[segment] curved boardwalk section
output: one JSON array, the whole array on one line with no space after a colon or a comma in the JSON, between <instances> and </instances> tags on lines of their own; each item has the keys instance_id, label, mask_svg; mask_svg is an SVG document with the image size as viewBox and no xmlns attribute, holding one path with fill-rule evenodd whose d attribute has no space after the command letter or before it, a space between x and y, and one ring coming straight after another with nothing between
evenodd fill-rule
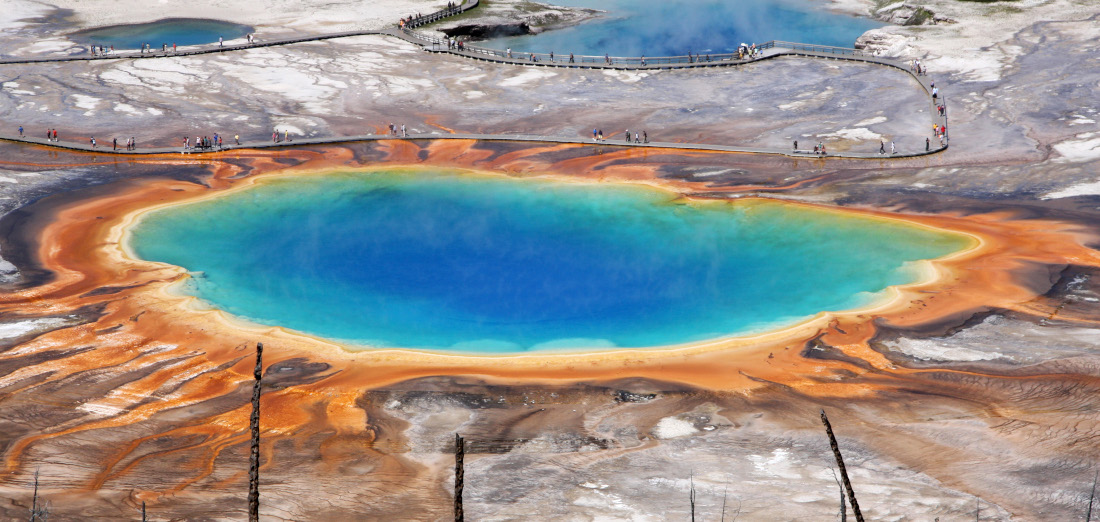
<instances>
[{"instance_id":1,"label":"curved boardwalk section","mask_svg":"<svg viewBox=\"0 0 1100 522\"><path fill-rule=\"evenodd\" d=\"M452 54L459 57L516 66L630 70L692 69L748 65L763 60L788 57L851 61L894 68L911 75L928 96L932 124L945 127L947 123L946 110L940 115L938 104L947 105L943 97L933 98L933 82L926 76L919 75L906 64L894 59L876 56L856 49L777 41L770 41L756 47L755 56L728 53L661 57L562 56L551 53L519 53L459 44L454 41L419 32L414 29L463 13L478 6L480 0L467 0L462 4L420 17L402 21L394 29L354 31L259 41L243 44L192 46L176 51L128 51L96 55L87 54L52 57L0 59L0 64L24 64L127 59L148 59L230 52L259 47L269 47L366 35L380 35L396 37L420 46L427 52ZM807 150L789 150L705 144L670 143L637 143L609 141L595 142L586 138L495 134L419 134L401 138L388 135L369 135L302 139L292 142L250 142L218 149L184 150L180 147L113 150L70 142L66 143L26 137L0 136L2 140L89 152L120 154L150 154L179 153L206 154L244 148L256 149L394 139L472 139L488 141L545 142L624 147L637 147L785 155L796 157L823 157ZM946 137L942 144L936 143L930 150L901 154L854 153L829 153L826 157L855 158L904 158L939 153L947 148Z\"/></svg>"}]
</instances>

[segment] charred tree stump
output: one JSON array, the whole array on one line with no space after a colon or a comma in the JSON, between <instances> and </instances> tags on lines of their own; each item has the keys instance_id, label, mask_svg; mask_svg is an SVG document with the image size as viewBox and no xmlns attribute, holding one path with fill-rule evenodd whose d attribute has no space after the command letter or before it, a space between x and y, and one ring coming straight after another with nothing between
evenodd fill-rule
<instances>
[{"instance_id":1,"label":"charred tree stump","mask_svg":"<svg viewBox=\"0 0 1100 522\"><path fill-rule=\"evenodd\" d=\"M260 403L262 368L262 355L263 347L262 343L257 343L256 358L256 363L254 371L254 383L251 402L252 408L250 420L251 437L250 452L249 475L248 511L250 522L259 522L258 512L259 508L259 454L260 432Z\"/></svg>"},{"instance_id":2,"label":"charred tree stump","mask_svg":"<svg viewBox=\"0 0 1100 522\"><path fill-rule=\"evenodd\" d=\"M847 473L840 450L825 411L822 408L820 416L826 430L834 456L838 466L845 489L855 517L858 522L864 522L856 498Z\"/></svg>"},{"instance_id":3,"label":"charred tree stump","mask_svg":"<svg viewBox=\"0 0 1100 522\"><path fill-rule=\"evenodd\" d=\"M454 516L455 522L463 522L464 518L463 505L464 469L464 438L457 434L455 436L455 479L454 486L455 490L454 497Z\"/></svg>"}]
</instances>

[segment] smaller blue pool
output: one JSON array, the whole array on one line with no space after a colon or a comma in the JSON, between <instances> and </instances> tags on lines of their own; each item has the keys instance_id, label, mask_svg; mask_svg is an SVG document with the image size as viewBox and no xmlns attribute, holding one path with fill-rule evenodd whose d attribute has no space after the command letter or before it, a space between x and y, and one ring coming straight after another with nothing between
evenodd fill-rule
<instances>
[{"instance_id":1,"label":"smaller blue pool","mask_svg":"<svg viewBox=\"0 0 1100 522\"><path fill-rule=\"evenodd\" d=\"M124 49L140 49L142 44L148 44L154 49L160 49L164 44L170 48L173 44L178 46L197 45L215 43L219 41L219 37L228 40L242 37L254 31L253 27L219 20L203 19L171 18L147 23L109 26L85 30L70 34L69 37L76 42L107 47L112 46L117 50Z\"/></svg>"}]
</instances>

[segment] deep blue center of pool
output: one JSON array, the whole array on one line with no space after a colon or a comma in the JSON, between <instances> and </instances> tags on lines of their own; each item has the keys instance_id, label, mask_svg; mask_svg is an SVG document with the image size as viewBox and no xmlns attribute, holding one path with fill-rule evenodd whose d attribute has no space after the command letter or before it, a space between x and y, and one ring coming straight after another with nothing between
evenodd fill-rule
<instances>
[{"instance_id":1,"label":"deep blue center of pool","mask_svg":"<svg viewBox=\"0 0 1100 522\"><path fill-rule=\"evenodd\" d=\"M219 37L228 40L242 37L253 31L253 27L217 20L175 18L140 24L120 25L96 28L74 33L69 37L77 42L107 47L112 46L117 50L128 49L140 49L142 44L149 44L154 50L160 50L164 44L171 50L173 44L180 46L208 44L218 42Z\"/></svg>"},{"instance_id":2,"label":"deep blue center of pool","mask_svg":"<svg viewBox=\"0 0 1100 522\"><path fill-rule=\"evenodd\" d=\"M132 230L129 245L140 258L174 264L195 272L187 290L217 307L259 323L278 325L355 344L498 353L557 348L637 347L667 345L771 329L828 310L841 310L866 305L888 286L910 282L917 276L911 261L939 257L968 246L970 239L902 223L768 201L687 203L666 192L644 187L525 180L443 171L375 171L265 180L253 187L208 200L156 210L144 216Z\"/></svg>"},{"instance_id":3,"label":"deep blue center of pool","mask_svg":"<svg viewBox=\"0 0 1100 522\"><path fill-rule=\"evenodd\" d=\"M806 0L755 0L734 2L715 0L667 0L655 1L621 0L561 0L552 2L557 5L588 7L608 11L603 17L576 26L523 36L493 39L483 43L488 47L528 52L554 52L559 56L576 55L647 56L681 56L686 54L733 53L741 43L761 43L771 40L779 40L845 47L852 47L856 39L866 31L885 25L875 20L829 11L824 2L813 3Z\"/></svg>"}]
</instances>

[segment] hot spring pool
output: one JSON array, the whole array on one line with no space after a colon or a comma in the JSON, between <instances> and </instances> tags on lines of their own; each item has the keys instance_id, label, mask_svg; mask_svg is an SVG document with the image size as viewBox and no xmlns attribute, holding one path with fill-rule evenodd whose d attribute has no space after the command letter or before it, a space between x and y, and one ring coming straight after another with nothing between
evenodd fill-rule
<instances>
[{"instance_id":1,"label":"hot spring pool","mask_svg":"<svg viewBox=\"0 0 1100 522\"><path fill-rule=\"evenodd\" d=\"M150 44L153 49L159 50L163 44L171 48L173 44L180 46L216 43L220 37L228 40L242 37L253 31L253 27L218 20L202 19L172 18L141 24L119 25L95 28L71 34L70 38L77 42L108 47L113 45L116 50L129 49L140 49L143 43Z\"/></svg>"},{"instance_id":2,"label":"hot spring pool","mask_svg":"<svg viewBox=\"0 0 1100 522\"><path fill-rule=\"evenodd\" d=\"M527 180L460 171L394 169L266 179L249 188L148 212L131 228L126 245L140 258L181 266L194 273L184 290L221 309L257 323L280 326L357 345L485 353L514 353L548 349L662 346L772 329L830 310L843 310L868 305L888 286L911 282L920 277L914 261L939 257L968 247L973 239L900 222L760 199L725 202L688 202L668 192L640 186Z\"/></svg>"},{"instance_id":3,"label":"hot spring pool","mask_svg":"<svg viewBox=\"0 0 1100 522\"><path fill-rule=\"evenodd\" d=\"M733 2L717 0L662 0L656 3L633 0L557 0L556 5L588 7L608 11L603 17L579 25L530 35L492 39L483 44L489 47L525 52L554 52L559 56L566 56L570 53L581 55L642 56L681 56L687 54L734 53L740 43L761 43L771 40L779 40L845 47L852 47L858 37L867 31L885 25L875 20L831 11L822 3L803 0L762 0L746 2Z\"/></svg>"}]
</instances>

